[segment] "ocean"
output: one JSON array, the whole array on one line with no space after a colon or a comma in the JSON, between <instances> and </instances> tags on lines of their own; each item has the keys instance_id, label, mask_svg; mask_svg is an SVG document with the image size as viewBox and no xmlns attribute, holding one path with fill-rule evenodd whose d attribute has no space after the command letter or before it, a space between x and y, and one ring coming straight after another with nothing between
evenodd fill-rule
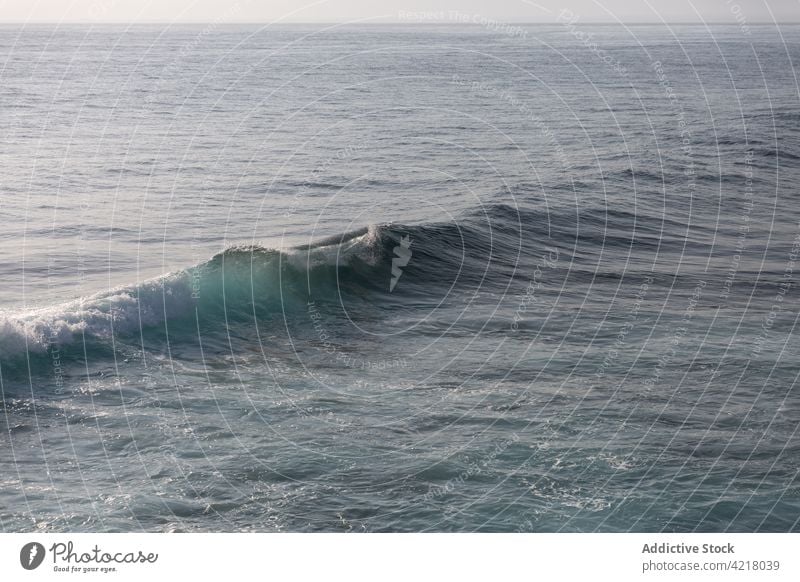
<instances>
[{"instance_id":1,"label":"ocean","mask_svg":"<svg viewBox=\"0 0 800 582\"><path fill-rule=\"evenodd\" d=\"M800 27L756 25L593 25L565 18L560 24L511 27L423 24L383 25L5 25L0 28L1 133L0 216L0 530L12 532L251 531L278 532L784 532L800 530L798 351L800 216L796 207L800 177Z\"/></svg>"}]
</instances>

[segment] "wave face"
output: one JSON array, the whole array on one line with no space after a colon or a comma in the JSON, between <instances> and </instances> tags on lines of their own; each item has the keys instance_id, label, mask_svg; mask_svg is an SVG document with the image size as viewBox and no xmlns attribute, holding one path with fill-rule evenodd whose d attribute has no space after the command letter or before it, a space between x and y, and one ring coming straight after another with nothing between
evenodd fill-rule
<instances>
[{"instance_id":1,"label":"wave face","mask_svg":"<svg viewBox=\"0 0 800 582\"><path fill-rule=\"evenodd\" d=\"M125 342L158 329L196 325L210 328L223 322L240 322L303 310L312 295L317 301L337 301L339 296L373 296L377 302L392 291L392 262L404 236L412 242L417 260L402 273L403 284L394 298L429 293L433 286L451 284L459 275L465 253L470 253L473 267L479 261L474 254L487 251L489 243L475 229L438 225L416 226L377 225L322 240L316 243L281 251L259 246L237 246L229 248L201 264L133 286L126 286L59 305L4 315L0 321L0 362L8 363L19 357L42 354L53 349L80 354L75 345L111 348L115 341ZM471 279L469 268L462 278Z\"/></svg>"},{"instance_id":2,"label":"wave face","mask_svg":"<svg viewBox=\"0 0 800 582\"><path fill-rule=\"evenodd\" d=\"M328 306L334 316L347 318L348 304L364 312L372 310L390 312L427 305L441 305L458 297L485 294L513 303L521 296L523 305L532 274L546 269L551 279L589 285L601 279L620 280L623 275L658 280L663 284L690 284L692 278L671 273L669 256L703 256L711 245L682 235L679 220L642 209L637 213L597 206L585 208L577 215L570 208L545 211L495 202L464 213L453 222L439 223L374 225L280 251L257 245L230 247L198 265L138 284L118 288L58 305L3 315L0 321L0 363L11 371L56 349L64 360L87 358L87 348L94 357L113 357L116 351L158 336L173 345L182 341L197 343L197 334L229 336L233 327L268 325L280 319L298 319L312 303ZM745 271L727 288L746 288L752 278ZM719 231L716 240L734 244L737 233ZM666 264L648 266L644 259L656 255L668 259ZM301 324L311 326L312 322L299 318ZM507 313L510 305L497 305ZM543 294L557 292L557 285Z\"/></svg>"}]
</instances>

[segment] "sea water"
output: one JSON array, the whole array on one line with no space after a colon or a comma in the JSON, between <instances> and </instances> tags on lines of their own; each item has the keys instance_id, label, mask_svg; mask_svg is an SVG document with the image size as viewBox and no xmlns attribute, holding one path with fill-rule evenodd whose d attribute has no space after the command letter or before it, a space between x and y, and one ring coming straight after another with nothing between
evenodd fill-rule
<instances>
[{"instance_id":1,"label":"sea water","mask_svg":"<svg viewBox=\"0 0 800 582\"><path fill-rule=\"evenodd\" d=\"M510 30L462 25L203 25L3 26L0 30L0 100L2 104L0 198L0 531L797 531L800 527L798 357L800 123L798 26L598 26L566 21Z\"/></svg>"}]
</instances>

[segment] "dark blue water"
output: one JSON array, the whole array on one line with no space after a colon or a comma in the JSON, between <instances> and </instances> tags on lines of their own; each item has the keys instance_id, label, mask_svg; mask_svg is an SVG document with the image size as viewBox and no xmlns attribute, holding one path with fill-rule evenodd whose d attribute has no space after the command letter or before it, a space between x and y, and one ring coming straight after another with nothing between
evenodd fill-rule
<instances>
[{"instance_id":1,"label":"dark blue water","mask_svg":"<svg viewBox=\"0 0 800 582\"><path fill-rule=\"evenodd\" d=\"M0 189L0 396L0 530L22 531L797 531L800 527L798 358L800 114L795 64L800 60L800 27L593 26L528 26L521 35L466 26L137 26L0 28L0 98L3 110Z\"/></svg>"}]
</instances>

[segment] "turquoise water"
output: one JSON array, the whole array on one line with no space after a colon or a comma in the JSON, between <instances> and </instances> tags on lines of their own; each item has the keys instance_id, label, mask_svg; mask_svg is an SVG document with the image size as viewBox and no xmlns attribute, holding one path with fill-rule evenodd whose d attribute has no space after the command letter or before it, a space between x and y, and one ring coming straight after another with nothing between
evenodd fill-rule
<instances>
[{"instance_id":1,"label":"turquoise water","mask_svg":"<svg viewBox=\"0 0 800 582\"><path fill-rule=\"evenodd\" d=\"M0 530L25 531L797 531L800 524L797 284L800 232L796 204L800 159L798 27L619 26L529 26L513 36L475 26L49 26L0 28L3 127L0 254L0 440Z\"/></svg>"}]
</instances>

